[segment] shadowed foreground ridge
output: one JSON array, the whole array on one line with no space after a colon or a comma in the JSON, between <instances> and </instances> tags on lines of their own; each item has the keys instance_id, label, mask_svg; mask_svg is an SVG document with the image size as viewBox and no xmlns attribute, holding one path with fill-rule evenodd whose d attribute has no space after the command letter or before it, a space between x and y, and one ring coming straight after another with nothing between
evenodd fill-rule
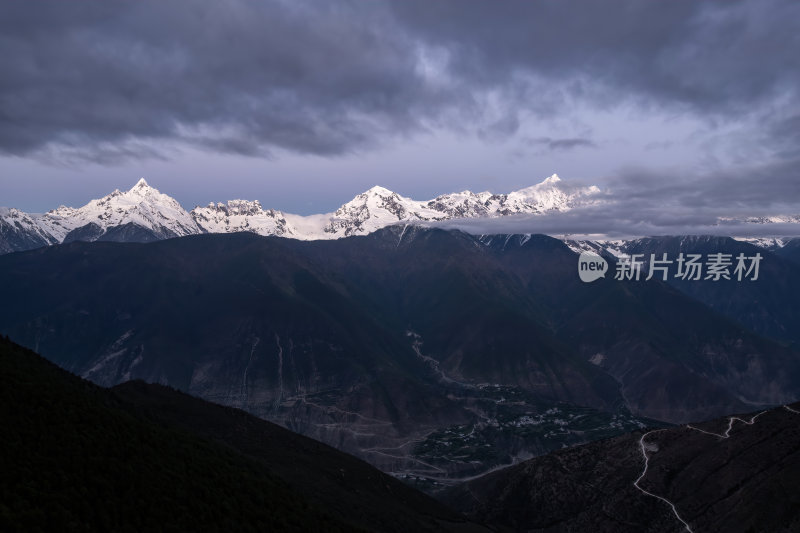
<instances>
[{"instance_id":1,"label":"shadowed foreground ridge","mask_svg":"<svg viewBox=\"0 0 800 533\"><path fill-rule=\"evenodd\" d=\"M676 532L800 532L800 494L797 490L797 481L800 477L800 402L767 410L674 428L640 432L551 453L450 489L442 495L443 501L468 513L471 517L515 531Z\"/></svg>"},{"instance_id":2,"label":"shadowed foreground ridge","mask_svg":"<svg viewBox=\"0 0 800 533\"><path fill-rule=\"evenodd\" d=\"M0 425L4 434L0 442L0 531L265 531L410 531L480 531L435 501L354 458L234 409L219 407L160 386L131 383L114 390L103 389L71 375L29 351L0 336ZM180 418L181 425L169 424Z\"/></svg>"}]
</instances>

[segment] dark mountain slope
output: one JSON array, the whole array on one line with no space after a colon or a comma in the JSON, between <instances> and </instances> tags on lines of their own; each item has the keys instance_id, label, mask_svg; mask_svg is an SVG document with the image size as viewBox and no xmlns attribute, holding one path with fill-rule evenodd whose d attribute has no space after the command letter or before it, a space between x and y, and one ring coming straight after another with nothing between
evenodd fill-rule
<instances>
[{"instance_id":1,"label":"dark mountain slope","mask_svg":"<svg viewBox=\"0 0 800 533\"><path fill-rule=\"evenodd\" d=\"M576 274L577 256L560 241L543 236L506 236L485 243L461 232L391 227L364 237L308 242L246 234L194 236L146 244L74 243L0 257L0 299L11 304L0 308L0 329L59 365L105 386L137 379L169 385L217 403L236 407L365 458L387 472L418 473L448 480L475 473L475 463L487 468L584 440L636 427L629 414L679 422L748 409L745 402L778 403L800 396L800 359L796 351L761 337L664 283L580 282ZM560 415L579 405L607 413L576 425ZM563 412L546 416L563 431L532 434L537 419L558 406ZM457 434L459 442L442 442L442 434ZM493 432L504 436L474 443ZM609 419L623 415L625 427Z\"/></svg>"},{"instance_id":2,"label":"dark mountain slope","mask_svg":"<svg viewBox=\"0 0 800 533\"><path fill-rule=\"evenodd\" d=\"M644 254L643 258L648 264L651 253L660 259L665 252L668 259L676 260L680 254L701 254L704 259L710 254L720 253L729 254L732 263L730 280L704 281L683 280L670 275L669 283L691 297L762 335L782 341L800 343L800 308L796 304L800 296L800 266L791 260L792 244L772 252L748 243L726 237L706 236L671 236L639 239L629 242L624 251L630 254ZM739 282L733 274L738 254L750 257L761 254L758 279L754 281L745 278ZM673 275L676 268L673 264Z\"/></svg>"},{"instance_id":3,"label":"dark mountain slope","mask_svg":"<svg viewBox=\"0 0 800 533\"><path fill-rule=\"evenodd\" d=\"M613 380L554 340L518 287L475 242L459 234L424 232L418 249L385 249L391 235L342 240L334 243L309 243L244 234L198 236L149 244L73 243L1 258L0 275L10 282L0 287L0 297L16 304L0 312L0 327L60 365L105 386L136 378L167 384L218 403L244 408L257 416L279 421L292 429L350 452L371 450L370 461L388 470L405 469L405 455L385 451L411 443L442 427L473 422L477 416L451 394L464 386L443 380L430 361L446 361L445 372L471 386L489 381L525 386L549 398L608 408L621 403ZM506 320L519 326L481 339L475 332ZM420 355L408 330L431 331L431 340L422 335ZM488 357L499 334L504 333L498 357ZM450 267L439 270L436 261L449 261ZM443 245L449 246L454 255L441 254ZM435 313L426 308L438 301Z\"/></svg>"},{"instance_id":4,"label":"dark mountain slope","mask_svg":"<svg viewBox=\"0 0 800 533\"><path fill-rule=\"evenodd\" d=\"M773 250L773 253L778 256L782 257L796 264L800 265L800 238L794 238L786 242L785 246Z\"/></svg>"},{"instance_id":5,"label":"dark mountain slope","mask_svg":"<svg viewBox=\"0 0 800 533\"><path fill-rule=\"evenodd\" d=\"M147 228L132 222L114 226L105 229L94 223L90 223L86 225L76 228L68 233L64 238L63 243L68 243L78 241L102 241L115 242L144 243L176 237L177 235L173 232L162 228L160 232L151 228Z\"/></svg>"},{"instance_id":6,"label":"dark mountain slope","mask_svg":"<svg viewBox=\"0 0 800 533\"><path fill-rule=\"evenodd\" d=\"M320 508L328 509L339 519L356 523L371 530L388 531L407 531L416 529L481 530L468 524L459 516L442 507L437 501L411 488L362 461L319 442L292 432L237 409L216 405L160 385L146 384L140 381L132 381L114 387L111 391L142 416L170 427L177 427L232 448L245 455L266 465L272 473Z\"/></svg>"},{"instance_id":7,"label":"dark mountain slope","mask_svg":"<svg viewBox=\"0 0 800 533\"><path fill-rule=\"evenodd\" d=\"M262 466L235 453L179 431L166 429L132 415L111 393L72 376L5 340L0 341L0 369L2 376L0 424L2 428L0 529L7 531L77 531L196 530L202 528L209 531L258 530L264 527L302 531L320 522L343 532L350 527L317 508L312 508L306 500Z\"/></svg>"},{"instance_id":8,"label":"dark mountain slope","mask_svg":"<svg viewBox=\"0 0 800 533\"><path fill-rule=\"evenodd\" d=\"M162 241L151 245L77 243L51 248L41 256L7 256L20 283L3 287L7 301L20 302L3 320L18 323L7 330L47 355L51 360L100 384L111 385L133 378L165 383L221 403L242 407L264 418L280 414L294 421L295 428L349 450L369 445L356 443L354 436L335 427L354 412L382 423L383 439L405 433L407 427L419 428L438 424L438 420L466 421L469 416L422 379L430 370L416 357L402 331L392 331L352 300L346 285L285 245L285 241L242 234ZM302 414L296 417L282 411L283 405Z\"/></svg>"},{"instance_id":9,"label":"dark mountain slope","mask_svg":"<svg viewBox=\"0 0 800 533\"><path fill-rule=\"evenodd\" d=\"M619 382L626 401L633 412L654 418L676 422L700 419L747 408L747 401L773 404L797 398L800 393L800 366L797 352L755 334L747 328L663 282L657 281L616 281L611 274L590 284L582 283L576 274L577 256L560 241L543 236L517 236L486 236L483 243L500 257L506 269L518 275L530 297L549 309L547 315L557 338L606 371ZM736 284L725 289L732 299L740 298L736 292L747 288Z\"/></svg>"},{"instance_id":10,"label":"dark mountain slope","mask_svg":"<svg viewBox=\"0 0 800 533\"><path fill-rule=\"evenodd\" d=\"M796 489L800 473L800 403L795 405L737 417L721 419L693 425L628 435L555 452L485 476L449 490L441 496L444 501L474 517L514 531L581 532L664 532L668 531L723 532L792 532L800 530L800 494ZM648 460L645 472L645 452Z\"/></svg>"},{"instance_id":11,"label":"dark mountain slope","mask_svg":"<svg viewBox=\"0 0 800 533\"><path fill-rule=\"evenodd\" d=\"M352 457L237 410L213 405L161 386L130 383L113 390L102 389L69 374L15 344L0 338L0 423L4 431L0 446L0 529L6 531L66 530L97 531L187 530L220 531L276 530L297 531L323 530L340 531L478 530L438 503Z\"/></svg>"},{"instance_id":12,"label":"dark mountain slope","mask_svg":"<svg viewBox=\"0 0 800 533\"><path fill-rule=\"evenodd\" d=\"M577 357L573 349L554 337L550 321L551 310L535 298L530 298L516 273L507 271L505 261L467 234L410 227L389 227L364 237L328 242L285 242L304 255L336 272L373 316L377 316L420 341L422 351L437 360L442 371L451 378L472 383L491 382L517 385L551 398L607 408L619 398L614 382L584 359Z\"/></svg>"}]
</instances>

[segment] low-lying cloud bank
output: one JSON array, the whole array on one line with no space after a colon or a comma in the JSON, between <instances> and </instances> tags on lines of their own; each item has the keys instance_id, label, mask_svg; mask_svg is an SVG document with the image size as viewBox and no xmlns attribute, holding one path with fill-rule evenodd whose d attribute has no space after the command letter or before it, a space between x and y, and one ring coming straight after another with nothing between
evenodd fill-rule
<instances>
[{"instance_id":1,"label":"low-lying cloud bank","mask_svg":"<svg viewBox=\"0 0 800 533\"><path fill-rule=\"evenodd\" d=\"M715 172L696 177L675 175L668 172L639 171L631 170L609 180L610 185L593 198L593 203L576 207L568 211L529 215L513 215L500 218L479 218L442 221L430 225L477 234L541 233L562 237L581 238L625 238L661 235L721 235L743 237L800 237L800 160L791 160L772 165L743 167L735 172Z\"/></svg>"},{"instance_id":2,"label":"low-lying cloud bank","mask_svg":"<svg viewBox=\"0 0 800 533\"><path fill-rule=\"evenodd\" d=\"M567 211L533 215L512 216L496 219L451 220L436 225L480 234L517 233L542 233L561 236L607 238L695 234L749 237L800 237L800 157L788 157L782 160L759 164L744 164L735 169L719 169L694 175L684 175L670 170L628 169L607 180L608 184L596 198L597 202Z\"/></svg>"},{"instance_id":3,"label":"low-lying cloud bank","mask_svg":"<svg viewBox=\"0 0 800 533\"><path fill-rule=\"evenodd\" d=\"M800 223L784 222L756 223L739 220L717 221L707 223L686 220L642 221L623 216L615 216L611 213L587 213L588 209L578 209L569 213L556 213L540 215L515 215L497 218L461 219L430 223L425 225L447 229L455 229L472 234L517 234L540 233L562 238L583 239L623 239L647 236L680 235L712 235L759 238L767 237L775 238L800 236Z\"/></svg>"}]
</instances>

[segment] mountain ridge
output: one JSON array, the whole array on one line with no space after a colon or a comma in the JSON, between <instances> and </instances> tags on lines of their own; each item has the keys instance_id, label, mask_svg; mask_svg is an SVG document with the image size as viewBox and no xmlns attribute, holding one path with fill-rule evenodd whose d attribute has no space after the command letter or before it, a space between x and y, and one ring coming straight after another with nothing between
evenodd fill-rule
<instances>
[{"instance_id":1,"label":"mountain ridge","mask_svg":"<svg viewBox=\"0 0 800 533\"><path fill-rule=\"evenodd\" d=\"M426 201L412 200L380 186L375 186L355 197L332 213L303 216L272 209L264 209L258 200L230 200L224 203L211 203L187 211L173 198L152 187L143 177L128 191L116 190L102 198L92 200L80 208L62 206L42 214L29 214L10 207L0 209L0 253L77 240L109 240L125 242L144 242L201 233L227 233L247 231L261 235L275 235L303 240L334 239L347 236L366 234L391 224L439 221L462 217L494 217L523 213L535 214L552 211L565 211L601 192L596 186L563 191L560 178L554 174L540 183L508 194L476 193L469 191L441 195ZM117 227L127 227L127 232L114 231Z\"/></svg>"},{"instance_id":2,"label":"mountain ridge","mask_svg":"<svg viewBox=\"0 0 800 533\"><path fill-rule=\"evenodd\" d=\"M213 202L187 211L173 198L151 187L143 177L129 191L116 190L79 208L62 206L42 214L29 214L14 208L0 207L0 254L77 240L90 241L145 242L202 233L223 233L246 232L305 240L324 240L368 234L389 225L408 224L430 225L453 220L483 218L495 219L510 216L534 216L567 212L577 208L591 208L609 200L598 186L573 186L562 181L556 173L538 183L509 193L473 192L468 190L440 195L430 200L414 200L377 185L358 195L331 213L299 215L263 207L260 201L236 199L225 202ZM800 215L746 217L742 223L767 226L777 223L800 224ZM743 237L737 238L771 250L779 249L792 242L790 237ZM605 248L613 252L617 241L575 241L564 235L563 240L575 248ZM720 222L729 222L736 219L722 217Z\"/></svg>"}]
</instances>

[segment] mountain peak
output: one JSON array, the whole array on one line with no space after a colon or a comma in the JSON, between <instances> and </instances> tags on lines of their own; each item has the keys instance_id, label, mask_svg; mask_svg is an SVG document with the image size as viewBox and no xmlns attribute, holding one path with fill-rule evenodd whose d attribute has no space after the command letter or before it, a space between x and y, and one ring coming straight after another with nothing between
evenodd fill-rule
<instances>
[{"instance_id":1,"label":"mountain peak","mask_svg":"<svg viewBox=\"0 0 800 533\"><path fill-rule=\"evenodd\" d=\"M28 223L33 232L43 231L51 241L62 242L70 232L91 224L106 229L132 224L160 236L177 236L195 233L248 231L264 235L276 235L304 239L330 239L353 235L363 235L392 224L420 222L424 223L463 218L497 217L514 214L539 214L554 210L569 210L600 190L595 188L581 189L566 186L554 173L535 185L506 194L476 193L466 190L459 193L443 194L431 200L418 201L378 185L373 186L341 206L333 213L303 216L264 209L259 201L232 200L226 203L212 203L205 207L197 207L188 214L176 200L153 187L142 176L130 190L115 191L80 208L61 207Z\"/></svg>"},{"instance_id":2,"label":"mountain peak","mask_svg":"<svg viewBox=\"0 0 800 533\"><path fill-rule=\"evenodd\" d=\"M376 185L371 188L367 190L364 194L369 195L378 195L385 196L394 194L394 192L379 185Z\"/></svg>"},{"instance_id":3,"label":"mountain peak","mask_svg":"<svg viewBox=\"0 0 800 533\"><path fill-rule=\"evenodd\" d=\"M552 185L560 182L561 178L555 173L550 176L540 183L540 185Z\"/></svg>"}]
</instances>

